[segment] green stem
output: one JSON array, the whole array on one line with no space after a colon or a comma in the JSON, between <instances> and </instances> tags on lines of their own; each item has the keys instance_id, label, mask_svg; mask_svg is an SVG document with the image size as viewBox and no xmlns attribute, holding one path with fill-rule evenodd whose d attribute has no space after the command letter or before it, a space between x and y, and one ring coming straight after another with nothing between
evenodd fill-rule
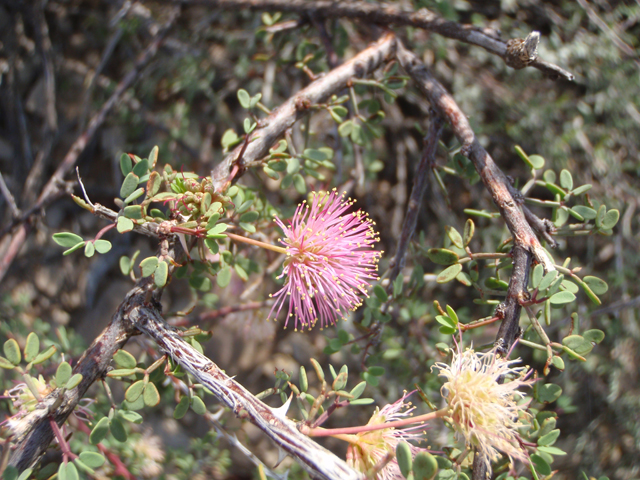
<instances>
[{"instance_id":1,"label":"green stem","mask_svg":"<svg viewBox=\"0 0 640 480\"><path fill-rule=\"evenodd\" d=\"M263 248L284 254L288 254L286 248L277 246L246 237L240 236L232 233L224 232L228 237L235 241L245 243Z\"/></svg>"}]
</instances>

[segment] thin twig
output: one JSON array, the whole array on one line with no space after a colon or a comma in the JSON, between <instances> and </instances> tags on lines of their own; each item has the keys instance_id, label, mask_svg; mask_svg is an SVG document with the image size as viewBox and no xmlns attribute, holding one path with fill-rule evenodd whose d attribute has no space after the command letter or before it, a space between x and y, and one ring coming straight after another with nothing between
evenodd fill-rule
<instances>
[{"instance_id":1,"label":"thin twig","mask_svg":"<svg viewBox=\"0 0 640 480\"><path fill-rule=\"evenodd\" d=\"M279 138L283 136L286 130L292 127L298 119L309 112L309 106L327 101L330 96L346 87L349 80L355 77L362 77L369 74L385 62L391 59L395 53L396 37L391 34L386 34L382 38L347 62L328 73L291 97L262 121L265 127L256 129L249 137L248 145L242 155L241 165L237 165L241 171L250 164L264 157ZM242 145L235 149L220 163L216 166L212 173L213 184L216 190L220 191L228 180L231 168L239 162L243 149Z\"/></svg>"},{"instance_id":2,"label":"thin twig","mask_svg":"<svg viewBox=\"0 0 640 480\"><path fill-rule=\"evenodd\" d=\"M186 5L205 5L211 8L234 10L245 9L263 11L291 12L315 18L341 18L360 19L366 22L386 25L409 26L434 32L446 37L482 47L489 52L507 60L507 43L471 25L463 25L452 21L448 21L425 8L415 11L405 11L392 5L361 1L325 0L171 0ZM532 61L527 65L535 68L552 77L560 77L573 81L573 74L552 63L537 59Z\"/></svg>"},{"instance_id":3,"label":"thin twig","mask_svg":"<svg viewBox=\"0 0 640 480\"><path fill-rule=\"evenodd\" d=\"M18 218L22 215L16 203L15 199L11 193L7 185L1 172L0 173L0 191L6 200L10 208L12 216L15 218Z\"/></svg>"},{"instance_id":4,"label":"thin twig","mask_svg":"<svg viewBox=\"0 0 640 480\"><path fill-rule=\"evenodd\" d=\"M441 117L434 115L430 120L429 130L424 140L424 149L422 157L417 167L414 182L412 189L395 256L394 256L389 265L389 284L387 288L388 293L391 293L393 286L393 281L404 267L406 253L411 239L414 233L417 222L419 212L422 205L422 198L427 185L428 173L429 169L435 160L435 155L440 136L444 125Z\"/></svg>"},{"instance_id":5,"label":"thin twig","mask_svg":"<svg viewBox=\"0 0 640 480\"><path fill-rule=\"evenodd\" d=\"M102 107L93 117L84 133L78 137L51 178L47 183L35 204L20 220L22 223L13 236L12 243L20 239L20 246L26 237L28 227L25 223L29 217L40 210L60 193L60 186L63 182L64 177L77 161L104 122L107 116L120 100L125 91L134 83L143 67L155 56L159 46L166 33L178 17L178 10L176 9L171 17L160 30L154 39L137 60L134 66L120 83L112 95ZM0 264L0 281L3 279L18 250L14 248L7 253ZM15 223L10 225L11 229Z\"/></svg>"},{"instance_id":6,"label":"thin twig","mask_svg":"<svg viewBox=\"0 0 640 480\"><path fill-rule=\"evenodd\" d=\"M514 239L514 243L524 247L531 251L538 262L542 264L547 272L555 270L553 263L544 250L519 205L512 195L510 182L478 140L470 125L468 120L453 98L429 71L420 59L398 42L398 50L397 57L402 67L415 82L441 116L449 121L455 135L462 146L461 153L470 159L480 176L485 186L490 193Z\"/></svg>"}]
</instances>

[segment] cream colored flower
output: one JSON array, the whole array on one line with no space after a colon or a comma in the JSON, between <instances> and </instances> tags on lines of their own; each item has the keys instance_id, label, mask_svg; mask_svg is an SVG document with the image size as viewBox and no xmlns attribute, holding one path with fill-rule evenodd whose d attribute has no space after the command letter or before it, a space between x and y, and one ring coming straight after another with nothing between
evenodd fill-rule
<instances>
[{"instance_id":1,"label":"cream colored flower","mask_svg":"<svg viewBox=\"0 0 640 480\"><path fill-rule=\"evenodd\" d=\"M517 429L527 424L531 416L526 412L527 402L519 402L525 396L519 390L522 386L530 387L534 381L529 378L530 370L526 367L514 367L520 360L506 360L496 356L495 350L485 353L476 352L470 349L454 352L451 364L438 363L431 368L439 371L439 375L447 380L440 391L448 404L449 410L445 419L451 423L457 434L463 437L468 448L475 448L484 455L488 463L497 461L500 457L499 451L508 456L510 460L517 459L529 463L529 457L521 445Z\"/></svg>"},{"instance_id":2,"label":"cream colored flower","mask_svg":"<svg viewBox=\"0 0 640 480\"><path fill-rule=\"evenodd\" d=\"M364 473L369 473L381 467L385 460L389 460L385 466L377 472L376 480L404 480L395 457L396 446L402 441L415 440L421 440L421 434L413 431L417 429L424 430L424 425L414 425L403 429L389 428L372 431L362 432L355 435L355 441L350 440L350 444L347 451L347 463L353 468ZM405 394L402 398L392 404L387 405L381 409L377 408L366 426L379 425L410 417L415 407L410 407L411 403L404 403L405 399L411 394ZM413 456L422 449L409 443Z\"/></svg>"}]
</instances>

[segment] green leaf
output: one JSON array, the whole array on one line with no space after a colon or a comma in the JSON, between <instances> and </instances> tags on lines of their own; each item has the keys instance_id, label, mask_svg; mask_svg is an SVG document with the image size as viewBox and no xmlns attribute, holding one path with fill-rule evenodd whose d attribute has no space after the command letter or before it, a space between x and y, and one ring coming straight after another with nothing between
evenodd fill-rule
<instances>
[{"instance_id":1,"label":"green leaf","mask_svg":"<svg viewBox=\"0 0 640 480\"><path fill-rule=\"evenodd\" d=\"M1 356L0 357L0 368L5 369L12 369L16 367L16 366L7 359Z\"/></svg>"},{"instance_id":2,"label":"green leaf","mask_svg":"<svg viewBox=\"0 0 640 480\"><path fill-rule=\"evenodd\" d=\"M141 424L143 420L142 416L136 412L128 410L121 410L120 413L121 418L131 423L137 424Z\"/></svg>"},{"instance_id":3,"label":"green leaf","mask_svg":"<svg viewBox=\"0 0 640 480\"><path fill-rule=\"evenodd\" d=\"M464 247L462 236L460 234L454 227L450 226L445 226L445 230L447 234L453 245L454 245L458 248L463 249Z\"/></svg>"},{"instance_id":4,"label":"green leaf","mask_svg":"<svg viewBox=\"0 0 640 480\"><path fill-rule=\"evenodd\" d=\"M200 397L196 396L194 396L191 403L191 407L194 412L199 415L204 415L206 412L206 407L203 401Z\"/></svg>"},{"instance_id":5,"label":"green leaf","mask_svg":"<svg viewBox=\"0 0 640 480\"><path fill-rule=\"evenodd\" d=\"M606 207L603 203L599 208L597 212L595 222L597 227L599 228L603 228L603 223L606 213Z\"/></svg>"},{"instance_id":6,"label":"green leaf","mask_svg":"<svg viewBox=\"0 0 640 480\"><path fill-rule=\"evenodd\" d=\"M229 225L224 223L218 223L211 229L207 231L207 237L210 238L226 238L226 235L222 234L222 232L226 231Z\"/></svg>"},{"instance_id":7,"label":"green leaf","mask_svg":"<svg viewBox=\"0 0 640 480\"><path fill-rule=\"evenodd\" d=\"M72 253L77 250L78 250L84 246L85 246L85 242L81 242L67 250L63 252L63 256L66 256Z\"/></svg>"},{"instance_id":8,"label":"green leaf","mask_svg":"<svg viewBox=\"0 0 640 480\"><path fill-rule=\"evenodd\" d=\"M467 219L467 220L464 227L463 236L463 243L465 247L469 245L470 241L471 241L475 231L475 225L472 219Z\"/></svg>"},{"instance_id":9,"label":"green leaf","mask_svg":"<svg viewBox=\"0 0 640 480\"><path fill-rule=\"evenodd\" d=\"M121 421L117 418L112 418L110 424L110 430L113 437L118 441L122 443L126 442L127 438L127 434Z\"/></svg>"},{"instance_id":10,"label":"green leaf","mask_svg":"<svg viewBox=\"0 0 640 480\"><path fill-rule=\"evenodd\" d=\"M550 446L540 446L536 449L540 452L546 453L552 455L561 456L566 455L566 452L556 447Z\"/></svg>"},{"instance_id":11,"label":"green leaf","mask_svg":"<svg viewBox=\"0 0 640 480\"><path fill-rule=\"evenodd\" d=\"M252 97L251 98L250 104L250 108L254 108L258 103L262 97L262 93L258 93Z\"/></svg>"},{"instance_id":12,"label":"green leaf","mask_svg":"<svg viewBox=\"0 0 640 480\"><path fill-rule=\"evenodd\" d=\"M39 351L40 345L40 341L38 335L34 332L30 332L26 340L24 351L24 357L26 362L31 362L35 358Z\"/></svg>"},{"instance_id":13,"label":"green leaf","mask_svg":"<svg viewBox=\"0 0 640 480\"><path fill-rule=\"evenodd\" d=\"M560 435L560 431L559 429L555 429L548 433L538 439L537 444L540 446L548 446L553 445L559 436Z\"/></svg>"},{"instance_id":14,"label":"green leaf","mask_svg":"<svg viewBox=\"0 0 640 480\"><path fill-rule=\"evenodd\" d=\"M559 356L554 356L552 359L552 363L554 367L563 372L565 368L565 364L563 359Z\"/></svg>"},{"instance_id":15,"label":"green leaf","mask_svg":"<svg viewBox=\"0 0 640 480\"><path fill-rule=\"evenodd\" d=\"M417 454L413 460L413 466L414 480L432 480L438 471L438 463L436 458L431 453L422 451Z\"/></svg>"},{"instance_id":16,"label":"green leaf","mask_svg":"<svg viewBox=\"0 0 640 480\"><path fill-rule=\"evenodd\" d=\"M145 383L144 380L139 380L134 383L126 389L125 395L125 399L130 402L135 402L142 394L145 387Z\"/></svg>"},{"instance_id":17,"label":"green leaf","mask_svg":"<svg viewBox=\"0 0 640 480\"><path fill-rule=\"evenodd\" d=\"M132 172L129 172L126 176L122 184L120 192L120 197L125 198L132 194L136 190L139 181L139 177Z\"/></svg>"},{"instance_id":18,"label":"green leaf","mask_svg":"<svg viewBox=\"0 0 640 480\"><path fill-rule=\"evenodd\" d=\"M576 298L574 294L566 290L562 291L556 293L549 298L550 303L553 305L560 305L569 303L573 302Z\"/></svg>"},{"instance_id":19,"label":"green leaf","mask_svg":"<svg viewBox=\"0 0 640 480\"><path fill-rule=\"evenodd\" d=\"M65 386L66 389L70 390L76 387L81 382L83 377L82 374L76 373L68 380Z\"/></svg>"},{"instance_id":20,"label":"green leaf","mask_svg":"<svg viewBox=\"0 0 640 480\"><path fill-rule=\"evenodd\" d=\"M352 120L346 120L346 121L339 125L338 130L339 135L344 138L348 136L352 133L354 124L353 124Z\"/></svg>"},{"instance_id":21,"label":"green leaf","mask_svg":"<svg viewBox=\"0 0 640 480\"><path fill-rule=\"evenodd\" d=\"M351 403L356 399L357 399L363 394L367 384L366 381L363 381L359 383L350 391L350 395L354 396L353 397L353 401L352 399Z\"/></svg>"},{"instance_id":22,"label":"green leaf","mask_svg":"<svg viewBox=\"0 0 640 480\"><path fill-rule=\"evenodd\" d=\"M157 388L153 382L149 382L144 389L143 397L145 405L150 406L148 407L153 407L157 406L160 402L160 395Z\"/></svg>"},{"instance_id":23,"label":"green leaf","mask_svg":"<svg viewBox=\"0 0 640 480\"><path fill-rule=\"evenodd\" d=\"M459 274L463 267L461 264L452 265L439 273L436 279L437 283L446 283L456 278L457 275Z\"/></svg>"},{"instance_id":24,"label":"green leaf","mask_svg":"<svg viewBox=\"0 0 640 480\"><path fill-rule=\"evenodd\" d=\"M143 189L142 187L135 190L128 196L123 200L125 204L131 203L133 201L142 196L145 192L144 187Z\"/></svg>"},{"instance_id":25,"label":"green leaf","mask_svg":"<svg viewBox=\"0 0 640 480\"><path fill-rule=\"evenodd\" d=\"M184 417L189 408L189 397L187 396L183 396L178 404L175 409L173 415L175 419L180 419Z\"/></svg>"},{"instance_id":26,"label":"green leaf","mask_svg":"<svg viewBox=\"0 0 640 480\"><path fill-rule=\"evenodd\" d=\"M244 281L248 281L248 275L241 265L237 264L235 264L234 267L234 269L239 277Z\"/></svg>"},{"instance_id":27,"label":"green leaf","mask_svg":"<svg viewBox=\"0 0 640 480\"><path fill-rule=\"evenodd\" d=\"M154 281L155 285L159 288L164 287L168 279L168 264L164 261L160 261L154 273Z\"/></svg>"},{"instance_id":28,"label":"green leaf","mask_svg":"<svg viewBox=\"0 0 640 480\"><path fill-rule=\"evenodd\" d=\"M201 291L206 292L211 290L211 280L207 277L196 275L192 275L189 279L189 285L195 289Z\"/></svg>"},{"instance_id":29,"label":"green leaf","mask_svg":"<svg viewBox=\"0 0 640 480\"><path fill-rule=\"evenodd\" d=\"M132 205L125 207L123 211L125 217L132 219L142 219L144 216L144 210L142 206L140 205Z\"/></svg>"},{"instance_id":30,"label":"green leaf","mask_svg":"<svg viewBox=\"0 0 640 480\"><path fill-rule=\"evenodd\" d=\"M117 224L116 227L118 232L121 233L125 233L133 230L134 226L134 223L129 219L123 216L119 216L117 220Z\"/></svg>"},{"instance_id":31,"label":"green leaf","mask_svg":"<svg viewBox=\"0 0 640 480\"><path fill-rule=\"evenodd\" d=\"M122 174L126 177L132 170L133 163L132 162L131 158L127 153L123 153L120 157L120 166Z\"/></svg>"},{"instance_id":32,"label":"green leaf","mask_svg":"<svg viewBox=\"0 0 640 480\"><path fill-rule=\"evenodd\" d=\"M17 479L18 480L28 480L31 475L33 472L34 471L30 468L27 468L27 469L23 471ZM6 469L5 472L6 474Z\"/></svg>"},{"instance_id":33,"label":"green leaf","mask_svg":"<svg viewBox=\"0 0 640 480\"><path fill-rule=\"evenodd\" d=\"M91 468L98 468L102 466L105 462L105 457L101 454L97 452L88 451L84 451L79 454L80 459L83 463Z\"/></svg>"},{"instance_id":34,"label":"green leaf","mask_svg":"<svg viewBox=\"0 0 640 480\"><path fill-rule=\"evenodd\" d=\"M388 301L388 296L385 290L381 285L377 284L373 287L373 292L376 297L380 302L384 302L383 303Z\"/></svg>"},{"instance_id":35,"label":"green leaf","mask_svg":"<svg viewBox=\"0 0 640 480\"><path fill-rule=\"evenodd\" d=\"M73 247L80 243L84 244L83 238L75 234L68 232L61 232L53 235L53 240L59 245L63 247L68 248Z\"/></svg>"},{"instance_id":36,"label":"green leaf","mask_svg":"<svg viewBox=\"0 0 640 480\"><path fill-rule=\"evenodd\" d=\"M249 135L255 128L258 125L249 118L245 118L244 122L243 123L243 127L245 134Z\"/></svg>"},{"instance_id":37,"label":"green leaf","mask_svg":"<svg viewBox=\"0 0 640 480\"><path fill-rule=\"evenodd\" d=\"M12 364L17 366L21 360L21 354L19 346L15 339L9 339L4 343L4 347L3 351L5 356Z\"/></svg>"},{"instance_id":38,"label":"green leaf","mask_svg":"<svg viewBox=\"0 0 640 480\"><path fill-rule=\"evenodd\" d=\"M442 248L432 248L427 251L428 258L433 262L440 265L450 265L456 263L459 259L458 255L454 252L450 250Z\"/></svg>"},{"instance_id":39,"label":"green leaf","mask_svg":"<svg viewBox=\"0 0 640 480\"><path fill-rule=\"evenodd\" d=\"M581 205L577 205L573 207L572 208L573 211L581 216L586 220L592 220L596 218L597 212L593 208L586 206Z\"/></svg>"},{"instance_id":40,"label":"green leaf","mask_svg":"<svg viewBox=\"0 0 640 480\"><path fill-rule=\"evenodd\" d=\"M536 471L540 474L545 476L551 474L552 470L549 464L540 455L536 454L530 455L531 461L534 466Z\"/></svg>"},{"instance_id":41,"label":"green leaf","mask_svg":"<svg viewBox=\"0 0 640 480\"><path fill-rule=\"evenodd\" d=\"M79 475L76 467L74 463L67 463L66 468L66 475L65 479L68 480L79 480Z\"/></svg>"},{"instance_id":42,"label":"green leaf","mask_svg":"<svg viewBox=\"0 0 640 480\"><path fill-rule=\"evenodd\" d=\"M585 276L583 279L584 283L597 295L602 295L608 291L608 284L603 280L597 277L591 276Z\"/></svg>"},{"instance_id":43,"label":"green leaf","mask_svg":"<svg viewBox=\"0 0 640 480\"><path fill-rule=\"evenodd\" d=\"M396 457L399 468L401 473L405 478L409 476L412 468L412 455L410 445L406 442L402 441L397 444L396 449Z\"/></svg>"},{"instance_id":44,"label":"green leaf","mask_svg":"<svg viewBox=\"0 0 640 480\"><path fill-rule=\"evenodd\" d=\"M141 177L147 174L149 170L149 163L147 159L142 159L134 166L133 167L132 171L136 176Z\"/></svg>"},{"instance_id":45,"label":"green leaf","mask_svg":"<svg viewBox=\"0 0 640 480\"><path fill-rule=\"evenodd\" d=\"M156 270L159 264L159 261L157 257L153 256L154 257L148 257L141 261L140 266L143 277L147 277L153 274Z\"/></svg>"},{"instance_id":46,"label":"green leaf","mask_svg":"<svg viewBox=\"0 0 640 480\"><path fill-rule=\"evenodd\" d=\"M294 187L296 190L300 195L304 195L307 191L306 187L306 183L304 177L298 173L297 173L293 175L293 183Z\"/></svg>"},{"instance_id":47,"label":"green leaf","mask_svg":"<svg viewBox=\"0 0 640 480\"><path fill-rule=\"evenodd\" d=\"M112 247L112 245L109 241L101 239L99 239L94 241L94 246L97 252L101 254L104 254L110 251Z\"/></svg>"},{"instance_id":48,"label":"green leaf","mask_svg":"<svg viewBox=\"0 0 640 480\"><path fill-rule=\"evenodd\" d=\"M552 270L554 271L549 272L543 277L538 286L539 290L543 291L549 288L554 281L558 275L558 271L556 270Z\"/></svg>"},{"instance_id":49,"label":"green leaf","mask_svg":"<svg viewBox=\"0 0 640 480\"><path fill-rule=\"evenodd\" d=\"M618 222L620 215L619 211L616 209L612 209L607 211L603 218L601 227L604 229L612 229Z\"/></svg>"},{"instance_id":50,"label":"green leaf","mask_svg":"<svg viewBox=\"0 0 640 480\"><path fill-rule=\"evenodd\" d=\"M589 353L593 348L593 344L580 335L571 335L562 339L562 344L570 349L578 355L583 356Z\"/></svg>"},{"instance_id":51,"label":"green leaf","mask_svg":"<svg viewBox=\"0 0 640 480\"><path fill-rule=\"evenodd\" d=\"M548 383L550 384L546 384L538 386L536 395L536 399L542 403L551 403L558 399L562 393L561 387L555 384Z\"/></svg>"},{"instance_id":52,"label":"green leaf","mask_svg":"<svg viewBox=\"0 0 640 480\"><path fill-rule=\"evenodd\" d=\"M118 367L123 368L131 369L136 367L137 362L134 356L130 353L124 350L120 349L113 355L113 359Z\"/></svg>"},{"instance_id":53,"label":"green leaf","mask_svg":"<svg viewBox=\"0 0 640 480\"><path fill-rule=\"evenodd\" d=\"M42 363L50 358L57 350L57 348L53 345L49 346L45 351L41 352L35 357L31 363L35 365Z\"/></svg>"},{"instance_id":54,"label":"green leaf","mask_svg":"<svg viewBox=\"0 0 640 480\"><path fill-rule=\"evenodd\" d=\"M86 242L85 246L85 250L84 253L87 258L91 258L94 255L95 251L95 247L93 243L89 241L90 242Z\"/></svg>"},{"instance_id":55,"label":"green leaf","mask_svg":"<svg viewBox=\"0 0 640 480\"><path fill-rule=\"evenodd\" d=\"M371 398L359 398L354 400L350 401L350 405L356 406L361 405L359 406L365 405L369 405L375 402L375 400Z\"/></svg>"},{"instance_id":56,"label":"green leaf","mask_svg":"<svg viewBox=\"0 0 640 480\"><path fill-rule=\"evenodd\" d=\"M91 444L96 445L102 441L106 436L109 430L109 419L106 417L102 417L96 424L92 430L90 434L89 439Z\"/></svg>"},{"instance_id":57,"label":"green leaf","mask_svg":"<svg viewBox=\"0 0 640 480\"><path fill-rule=\"evenodd\" d=\"M135 374L137 369L133 368L121 368L119 369L114 369L108 372L107 376L115 378L122 377L127 377Z\"/></svg>"},{"instance_id":58,"label":"green leaf","mask_svg":"<svg viewBox=\"0 0 640 480\"><path fill-rule=\"evenodd\" d=\"M241 106L245 109L249 109L250 107L251 97L247 91L243 89L239 89L237 93L237 97L239 101Z\"/></svg>"},{"instance_id":59,"label":"green leaf","mask_svg":"<svg viewBox=\"0 0 640 480\"><path fill-rule=\"evenodd\" d=\"M216 280L218 285L222 288L224 288L229 285L231 279L232 273L230 266L226 266L220 270L217 275Z\"/></svg>"},{"instance_id":60,"label":"green leaf","mask_svg":"<svg viewBox=\"0 0 640 480\"><path fill-rule=\"evenodd\" d=\"M227 129L224 133L221 140L221 144L224 149L227 149L234 145L239 139L239 138L235 131L231 129Z\"/></svg>"},{"instance_id":61,"label":"green leaf","mask_svg":"<svg viewBox=\"0 0 640 480\"><path fill-rule=\"evenodd\" d=\"M371 375L376 376L380 376L384 375L385 371L385 367L376 366L373 366L369 367L368 372Z\"/></svg>"},{"instance_id":62,"label":"green leaf","mask_svg":"<svg viewBox=\"0 0 640 480\"><path fill-rule=\"evenodd\" d=\"M578 196L584 193L592 188L592 185L590 184L586 184L579 187L578 187L571 192L573 195Z\"/></svg>"},{"instance_id":63,"label":"green leaf","mask_svg":"<svg viewBox=\"0 0 640 480\"><path fill-rule=\"evenodd\" d=\"M249 223L254 222L258 219L259 215L259 213L255 211L250 211L241 215L239 219L240 222L247 222Z\"/></svg>"},{"instance_id":64,"label":"green leaf","mask_svg":"<svg viewBox=\"0 0 640 480\"><path fill-rule=\"evenodd\" d=\"M449 316L456 326L459 322L459 320L457 315L454 309L448 305L446 305L447 314Z\"/></svg>"},{"instance_id":65,"label":"green leaf","mask_svg":"<svg viewBox=\"0 0 640 480\"><path fill-rule=\"evenodd\" d=\"M400 297L402 293L404 285L404 276L400 273L395 279L393 283L393 297L396 298Z\"/></svg>"},{"instance_id":66,"label":"green leaf","mask_svg":"<svg viewBox=\"0 0 640 480\"><path fill-rule=\"evenodd\" d=\"M578 293L579 289L578 285L577 285L569 280L565 279L561 281L561 288L574 294Z\"/></svg>"},{"instance_id":67,"label":"green leaf","mask_svg":"<svg viewBox=\"0 0 640 480\"><path fill-rule=\"evenodd\" d=\"M533 288L538 288L540 284L543 277L544 269L544 268L541 264L537 264L534 268L532 272L531 279L531 283Z\"/></svg>"},{"instance_id":68,"label":"green leaf","mask_svg":"<svg viewBox=\"0 0 640 480\"><path fill-rule=\"evenodd\" d=\"M602 331L598 329L591 329L584 332L583 336L587 341L592 342L598 344L605 338L605 333Z\"/></svg>"},{"instance_id":69,"label":"green leaf","mask_svg":"<svg viewBox=\"0 0 640 480\"><path fill-rule=\"evenodd\" d=\"M437 315L436 317L436 321L442 325L446 327L448 327L454 330L455 331L456 330L457 322L455 321L451 318L447 316L441 315Z\"/></svg>"},{"instance_id":70,"label":"green leaf","mask_svg":"<svg viewBox=\"0 0 640 480\"><path fill-rule=\"evenodd\" d=\"M568 170L564 169L560 172L560 185L565 189L568 191L571 191L573 187L573 179L571 174Z\"/></svg>"}]
</instances>

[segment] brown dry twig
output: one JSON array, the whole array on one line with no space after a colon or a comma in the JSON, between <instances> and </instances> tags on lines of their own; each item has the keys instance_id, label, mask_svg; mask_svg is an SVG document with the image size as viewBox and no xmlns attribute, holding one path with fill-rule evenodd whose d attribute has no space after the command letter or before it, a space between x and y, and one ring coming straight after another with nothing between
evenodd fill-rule
<instances>
[{"instance_id":1,"label":"brown dry twig","mask_svg":"<svg viewBox=\"0 0 640 480\"><path fill-rule=\"evenodd\" d=\"M507 64L518 68L530 66L539 70L553 78L563 78L570 81L574 79L574 75L554 64L535 58L528 61L520 67L518 62L513 62L513 56L508 50L508 44L478 28L470 25L462 25L456 22L448 21L425 8L415 11L405 11L390 4L379 4L362 1L317 0L172 0L185 5L205 5L209 7L231 10L247 9L251 10L289 12L316 18L342 18L359 19L371 23L386 25L409 26L434 32L446 37L482 47L487 51L503 58Z\"/></svg>"},{"instance_id":2,"label":"brown dry twig","mask_svg":"<svg viewBox=\"0 0 640 480\"><path fill-rule=\"evenodd\" d=\"M64 178L71 169L104 122L108 115L119 102L127 89L134 83L142 69L155 55L165 35L178 17L179 9L175 8L170 18L159 31L151 43L139 57L133 67L122 80L112 95L92 118L86 130L75 141L56 170L43 189L34 205L17 221L9 225L2 234L4 235L18 223L21 224L13 234L9 248L0 265L0 281L1 281L25 240L30 227L29 221L34 214L38 212L65 191L61 187L64 183Z\"/></svg>"},{"instance_id":3,"label":"brown dry twig","mask_svg":"<svg viewBox=\"0 0 640 480\"><path fill-rule=\"evenodd\" d=\"M359 78L369 74L394 56L395 52L396 40L394 34L386 34L379 40L344 64L329 72L290 98L261 122L265 127L256 129L250 136L245 150L242 144L228 155L215 168L212 172L212 180L214 186L219 192L229 179L231 168L237 165L241 172L252 163L264 157L268 151L284 134L286 130L290 128L304 115L309 111L309 106L324 102L332 95L345 88L352 78Z\"/></svg>"}]
</instances>

